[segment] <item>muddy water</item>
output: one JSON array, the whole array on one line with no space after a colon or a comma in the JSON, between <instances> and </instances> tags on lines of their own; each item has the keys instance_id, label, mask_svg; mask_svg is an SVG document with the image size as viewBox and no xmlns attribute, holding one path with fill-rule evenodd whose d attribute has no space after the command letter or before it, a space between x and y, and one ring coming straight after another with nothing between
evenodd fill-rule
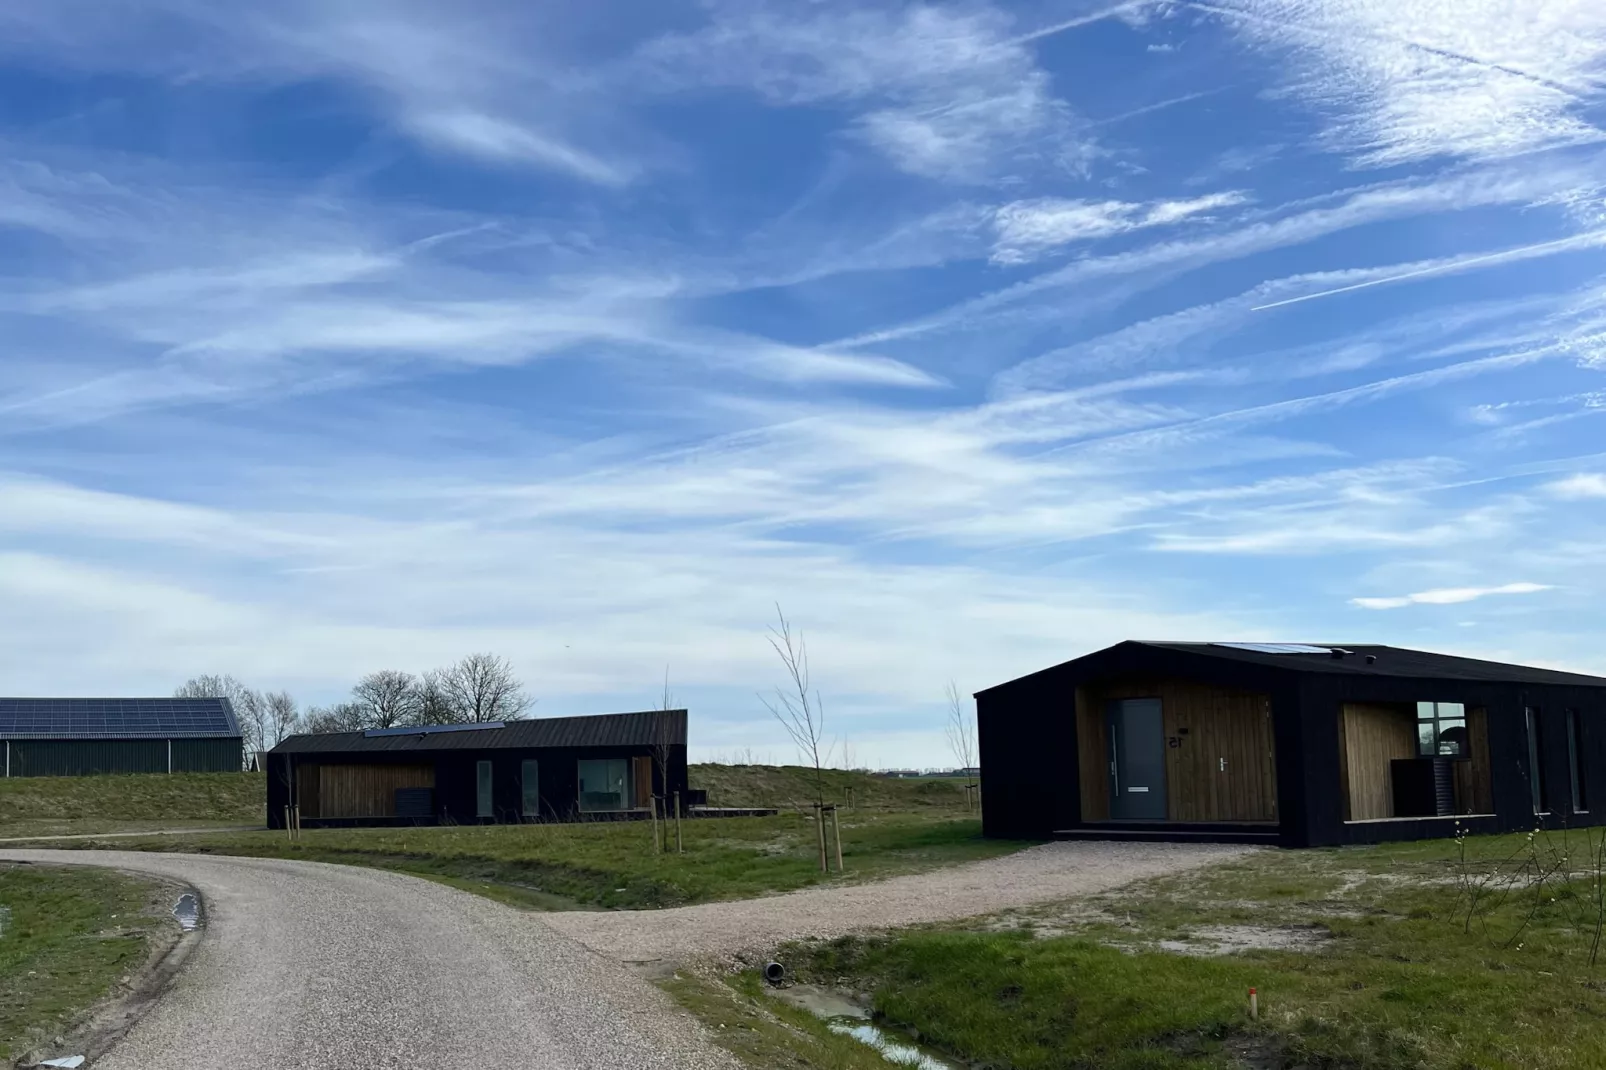
<instances>
[{"instance_id":1,"label":"muddy water","mask_svg":"<svg viewBox=\"0 0 1606 1070\"><path fill-rule=\"evenodd\" d=\"M870 1010L863 1001L851 993L808 985L793 985L772 992L777 998L806 1010L822 1020L833 1033L852 1037L877 1051L889 1064L919 1070L959 1070L959 1065L923 1048L894 1030L871 1022Z\"/></svg>"},{"instance_id":2,"label":"muddy water","mask_svg":"<svg viewBox=\"0 0 1606 1070\"><path fill-rule=\"evenodd\" d=\"M196 929L200 923L200 905L196 896L191 893L183 893L171 911L182 929L188 931Z\"/></svg>"}]
</instances>

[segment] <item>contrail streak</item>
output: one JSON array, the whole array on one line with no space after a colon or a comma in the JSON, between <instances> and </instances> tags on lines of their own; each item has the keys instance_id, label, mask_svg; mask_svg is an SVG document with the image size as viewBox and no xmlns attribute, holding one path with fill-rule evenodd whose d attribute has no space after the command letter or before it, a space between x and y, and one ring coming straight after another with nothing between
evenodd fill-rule
<instances>
[{"instance_id":1,"label":"contrail streak","mask_svg":"<svg viewBox=\"0 0 1606 1070\"><path fill-rule=\"evenodd\" d=\"M1519 257L1524 254L1570 245L1580 245L1599 240L1603 235L1602 231L1579 235L1436 265L1379 279L1376 279L1252 307L1251 311L1267 310L1418 277L1456 270L1478 264Z\"/></svg>"}]
</instances>

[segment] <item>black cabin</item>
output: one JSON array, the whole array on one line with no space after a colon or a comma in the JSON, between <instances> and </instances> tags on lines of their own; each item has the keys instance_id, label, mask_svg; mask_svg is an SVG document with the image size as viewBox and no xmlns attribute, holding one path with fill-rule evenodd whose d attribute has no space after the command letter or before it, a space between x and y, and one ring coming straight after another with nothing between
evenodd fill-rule
<instances>
[{"instance_id":1,"label":"black cabin","mask_svg":"<svg viewBox=\"0 0 1606 1070\"><path fill-rule=\"evenodd\" d=\"M346 733L291 736L267 754L267 816L269 828L284 828L287 806L297 806L303 827L498 823L627 818L649 814L654 795L667 799L687 791L687 711L671 710L605 715L544 718L512 722L390 728Z\"/></svg>"},{"instance_id":2,"label":"black cabin","mask_svg":"<svg viewBox=\"0 0 1606 1070\"><path fill-rule=\"evenodd\" d=\"M1019 838L1200 839L1312 846L1451 836L1458 825L1471 833L1606 824L1606 678L1382 646L1261 643L1182 643L1129 641L991 688L976 694L985 793L984 832L991 837Z\"/></svg>"}]
</instances>

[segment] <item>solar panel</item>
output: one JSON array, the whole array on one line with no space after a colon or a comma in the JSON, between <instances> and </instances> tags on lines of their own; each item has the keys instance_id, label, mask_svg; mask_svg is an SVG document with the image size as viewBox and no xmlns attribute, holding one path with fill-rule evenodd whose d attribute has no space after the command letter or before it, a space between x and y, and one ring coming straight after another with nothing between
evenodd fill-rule
<instances>
[{"instance_id":1,"label":"solar panel","mask_svg":"<svg viewBox=\"0 0 1606 1070\"><path fill-rule=\"evenodd\" d=\"M1218 642L1211 645L1227 648L1267 654L1331 654L1331 648L1302 644L1280 643L1248 643Z\"/></svg>"},{"instance_id":2,"label":"solar panel","mask_svg":"<svg viewBox=\"0 0 1606 1070\"><path fill-rule=\"evenodd\" d=\"M229 738L241 735L229 701L221 698L70 699L0 698L0 737L74 739L119 738Z\"/></svg>"}]
</instances>

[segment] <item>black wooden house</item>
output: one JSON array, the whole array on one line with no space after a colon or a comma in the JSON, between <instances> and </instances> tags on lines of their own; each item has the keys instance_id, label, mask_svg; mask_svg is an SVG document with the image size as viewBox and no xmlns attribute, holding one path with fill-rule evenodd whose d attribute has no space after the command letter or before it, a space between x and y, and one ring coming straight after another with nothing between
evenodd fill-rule
<instances>
[{"instance_id":1,"label":"black wooden house","mask_svg":"<svg viewBox=\"0 0 1606 1070\"><path fill-rule=\"evenodd\" d=\"M1473 833L1606 824L1606 678L1374 645L1133 642L1110 647L976 694L985 797L984 830L988 836L1018 838L1206 839L1312 846L1449 836L1459 827Z\"/></svg>"},{"instance_id":2,"label":"black wooden house","mask_svg":"<svg viewBox=\"0 0 1606 1070\"><path fill-rule=\"evenodd\" d=\"M516 722L408 727L290 737L267 754L267 820L270 828L283 828L288 806L298 807L302 827L496 823L625 818L648 814L653 796L668 798L687 791L687 711L668 710L606 715L541 718Z\"/></svg>"}]
</instances>

